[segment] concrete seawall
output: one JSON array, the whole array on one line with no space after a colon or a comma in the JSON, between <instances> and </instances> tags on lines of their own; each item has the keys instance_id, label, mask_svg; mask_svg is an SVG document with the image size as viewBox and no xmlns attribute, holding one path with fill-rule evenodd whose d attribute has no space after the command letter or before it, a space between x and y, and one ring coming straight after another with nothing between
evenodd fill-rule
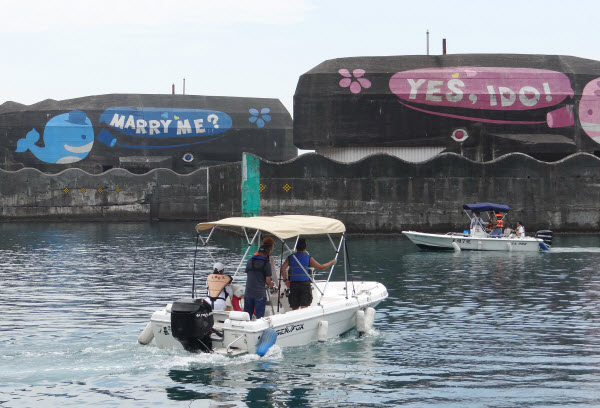
<instances>
[{"instance_id":1,"label":"concrete seawall","mask_svg":"<svg viewBox=\"0 0 600 408\"><path fill-rule=\"evenodd\" d=\"M351 232L397 232L410 229L425 231L462 231L469 222L461 208L463 204L484 201L503 203L511 206L507 225L512 226L520 219L531 232L540 229L549 228L557 231L596 232L600 229L600 158L584 153L576 154L555 163L541 162L519 153L510 154L490 162L478 163L449 152L424 163L409 163L388 155L375 155L351 164L335 162L314 154L305 155L285 163L260 162L260 215L303 213L340 218Z\"/></svg>"},{"instance_id":2,"label":"concrete seawall","mask_svg":"<svg viewBox=\"0 0 600 408\"><path fill-rule=\"evenodd\" d=\"M511 206L507 224L512 227L517 220L523 221L529 232L547 228L560 232L598 232L600 225L600 159L590 154L579 153L553 163L541 162L519 153L510 154L490 162L478 163L449 152L424 163L409 163L387 155L375 155L351 164L339 163L315 154L307 154L285 163L273 163L247 153L241 162L200 169L185 176L160 168L140 176L121 169L113 169L98 175L93 175L78 169L69 169L55 175L48 175L33 169L25 169L14 172L0 171L0 221L37 220L210 220L242 215L311 214L340 218L351 232L398 232L409 229L424 231L462 231L469 221L461 210L462 204L483 201L503 203Z\"/></svg>"},{"instance_id":3,"label":"concrete seawall","mask_svg":"<svg viewBox=\"0 0 600 408\"><path fill-rule=\"evenodd\" d=\"M157 169L142 175L133 174L123 169L113 169L98 175L93 175L79 169L69 169L55 175L46 174L34 169L25 169L13 172L0 170L0 201L1 205L0 220L5 221L30 220L62 220L66 221L89 220L177 220L182 219L201 220L238 214L240 210L239 187L240 163L234 163L197 170L187 175L181 175L166 169ZM209 203L209 190L212 196Z\"/></svg>"}]
</instances>

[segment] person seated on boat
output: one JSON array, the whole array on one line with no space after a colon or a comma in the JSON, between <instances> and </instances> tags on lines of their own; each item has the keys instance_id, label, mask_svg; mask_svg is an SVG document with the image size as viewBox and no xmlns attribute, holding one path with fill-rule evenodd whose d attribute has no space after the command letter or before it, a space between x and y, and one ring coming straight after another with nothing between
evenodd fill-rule
<instances>
[{"instance_id":1,"label":"person seated on boat","mask_svg":"<svg viewBox=\"0 0 600 408\"><path fill-rule=\"evenodd\" d=\"M212 305L213 310L225 310L227 305L226 301L228 297L233 297L233 290L231 284L233 279L228 275L224 273L224 265L220 262L216 262L213 267L213 272L207 278L207 289L208 295L205 300Z\"/></svg>"},{"instance_id":2,"label":"person seated on boat","mask_svg":"<svg viewBox=\"0 0 600 408\"><path fill-rule=\"evenodd\" d=\"M494 220L495 220L491 234L492 237L501 237L503 233L503 214L499 212L498 212L494 214Z\"/></svg>"},{"instance_id":3,"label":"person seated on boat","mask_svg":"<svg viewBox=\"0 0 600 408\"><path fill-rule=\"evenodd\" d=\"M267 298L265 286L272 288L275 286L271 278L272 274L271 267L269 260L270 252L270 248L263 245L259 249L248 261L245 270L247 277L246 285L244 295L244 312L248 313L251 318L254 313L257 319L263 318L265 312L266 302Z\"/></svg>"},{"instance_id":4,"label":"person seated on boat","mask_svg":"<svg viewBox=\"0 0 600 408\"><path fill-rule=\"evenodd\" d=\"M516 227L517 225L516 232L517 237L525 237L525 229L521 222L517 220Z\"/></svg>"},{"instance_id":5,"label":"person seated on boat","mask_svg":"<svg viewBox=\"0 0 600 408\"><path fill-rule=\"evenodd\" d=\"M324 264L318 263L306 250L306 242L304 238L300 238L297 243L296 248L296 252L287 258L282 265L280 271L282 277L285 281L286 286L290 288L289 301L292 310L296 310L299 308L304 308L310 306L312 302L312 290L308 267L312 267L318 270L324 270L337 263L335 258Z\"/></svg>"}]
</instances>

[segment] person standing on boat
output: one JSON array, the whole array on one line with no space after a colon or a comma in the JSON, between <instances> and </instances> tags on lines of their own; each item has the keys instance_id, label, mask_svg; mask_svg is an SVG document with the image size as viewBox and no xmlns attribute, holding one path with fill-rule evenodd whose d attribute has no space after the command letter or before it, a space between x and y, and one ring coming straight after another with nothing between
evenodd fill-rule
<instances>
[{"instance_id":1,"label":"person standing on boat","mask_svg":"<svg viewBox=\"0 0 600 408\"><path fill-rule=\"evenodd\" d=\"M233 295L233 291L231 286L232 278L228 275L224 273L224 265L220 262L216 262L213 267L213 272L207 278L207 286L208 296L205 300L212 305L213 310L226 310L226 300L229 295L230 299Z\"/></svg>"},{"instance_id":2,"label":"person standing on boat","mask_svg":"<svg viewBox=\"0 0 600 408\"><path fill-rule=\"evenodd\" d=\"M279 277L278 272L276 268L275 261L274 257L271 254L273 251L275 243L273 239L273 238L267 236L263 238L262 244L269 252L269 261L271 268L272 273L272 277L271 278L273 282L278 282Z\"/></svg>"},{"instance_id":3,"label":"person standing on boat","mask_svg":"<svg viewBox=\"0 0 600 408\"><path fill-rule=\"evenodd\" d=\"M517 221L516 226L517 226L516 231L516 235L519 237L525 237L525 229L523 225L522 225L520 221Z\"/></svg>"},{"instance_id":4,"label":"person standing on boat","mask_svg":"<svg viewBox=\"0 0 600 408\"><path fill-rule=\"evenodd\" d=\"M491 234L492 237L501 237L503 233L503 214L499 212L498 212L494 214L495 218L495 224Z\"/></svg>"},{"instance_id":5,"label":"person standing on boat","mask_svg":"<svg viewBox=\"0 0 600 408\"><path fill-rule=\"evenodd\" d=\"M312 267L319 270L323 270L337 263L335 258L324 264L318 263L306 250L306 239L300 238L297 243L296 248L297 252L289 256L284 262L281 267L280 273L285 282L286 286L290 288L289 301L292 310L308 307L312 302L312 291L308 268Z\"/></svg>"},{"instance_id":6,"label":"person standing on boat","mask_svg":"<svg viewBox=\"0 0 600 408\"><path fill-rule=\"evenodd\" d=\"M269 248L263 245L259 249L248 261L245 270L247 277L246 285L244 295L244 312L246 312L252 317L253 313L258 320L263 317L265 312L266 300L267 300L265 286L272 288L275 286L271 278L272 274L269 258L272 247Z\"/></svg>"},{"instance_id":7,"label":"person standing on boat","mask_svg":"<svg viewBox=\"0 0 600 408\"><path fill-rule=\"evenodd\" d=\"M484 222L480 216L480 212L475 212L471 220L470 229L473 230L476 226L480 226L481 229L484 230Z\"/></svg>"}]
</instances>

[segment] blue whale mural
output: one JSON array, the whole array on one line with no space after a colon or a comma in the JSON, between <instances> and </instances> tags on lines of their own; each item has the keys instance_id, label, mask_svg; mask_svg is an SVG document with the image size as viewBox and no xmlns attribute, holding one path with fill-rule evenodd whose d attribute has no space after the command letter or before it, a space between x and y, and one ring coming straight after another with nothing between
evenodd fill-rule
<instances>
[{"instance_id":1,"label":"blue whale mural","mask_svg":"<svg viewBox=\"0 0 600 408\"><path fill-rule=\"evenodd\" d=\"M94 131L90 120L84 111L72 111L52 118L46 123L43 137L44 147L37 146L36 143L40 139L40 134L34 129L27 133L25 138L18 140L17 145L16 152L23 152L30 150L38 159L47 163L67 164L77 162L85 158L93 147L94 139Z\"/></svg>"}]
</instances>

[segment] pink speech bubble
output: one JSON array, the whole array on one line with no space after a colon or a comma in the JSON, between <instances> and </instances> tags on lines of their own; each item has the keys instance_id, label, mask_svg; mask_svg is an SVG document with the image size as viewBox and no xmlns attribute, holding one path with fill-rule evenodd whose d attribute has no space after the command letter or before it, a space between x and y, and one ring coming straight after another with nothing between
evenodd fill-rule
<instances>
[{"instance_id":1,"label":"pink speech bubble","mask_svg":"<svg viewBox=\"0 0 600 408\"><path fill-rule=\"evenodd\" d=\"M390 90L404 101L429 105L484 110L497 110L518 111L545 108L559 104L568 97L574 96L569 79L564 73L542 69L499 67L447 67L418 69L399 72L393 75L389 82Z\"/></svg>"}]
</instances>

